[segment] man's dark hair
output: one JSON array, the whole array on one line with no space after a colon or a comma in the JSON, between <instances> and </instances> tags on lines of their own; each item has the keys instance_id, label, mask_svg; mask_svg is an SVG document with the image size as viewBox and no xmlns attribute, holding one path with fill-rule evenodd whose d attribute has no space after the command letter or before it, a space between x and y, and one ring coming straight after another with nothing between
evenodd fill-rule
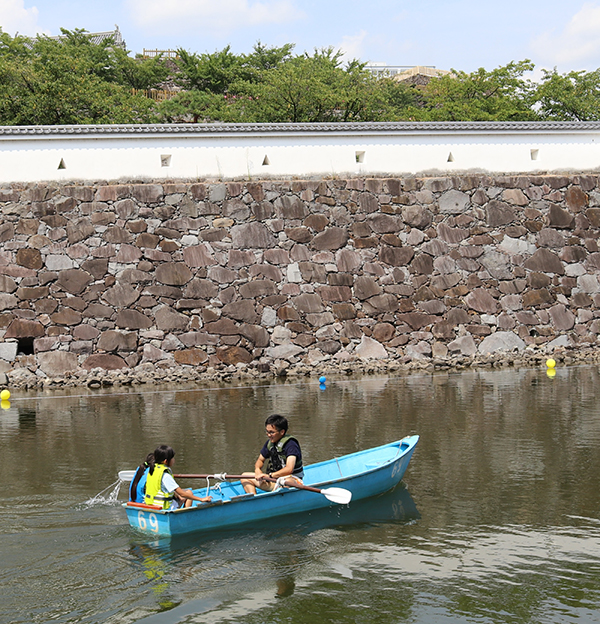
<instances>
[{"instance_id":1,"label":"man's dark hair","mask_svg":"<svg viewBox=\"0 0 600 624\"><path fill-rule=\"evenodd\" d=\"M288 422L285 417L278 414L273 414L268 417L265 422L265 426L267 425L271 425L279 431L284 430L282 431L287 432L288 428Z\"/></svg>"}]
</instances>

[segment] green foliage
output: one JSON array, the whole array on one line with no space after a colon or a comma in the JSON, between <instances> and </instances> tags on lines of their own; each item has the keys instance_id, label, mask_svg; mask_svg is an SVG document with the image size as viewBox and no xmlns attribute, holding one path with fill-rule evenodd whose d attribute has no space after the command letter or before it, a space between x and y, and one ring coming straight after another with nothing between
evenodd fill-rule
<instances>
[{"instance_id":1,"label":"green foliage","mask_svg":"<svg viewBox=\"0 0 600 624\"><path fill-rule=\"evenodd\" d=\"M600 119L600 69L590 72L574 71L561 75L554 71L543 70L544 75L536 93L537 110L541 119L561 121L591 121Z\"/></svg>"},{"instance_id":2,"label":"green foliage","mask_svg":"<svg viewBox=\"0 0 600 624\"><path fill-rule=\"evenodd\" d=\"M229 47L210 55L192 56L181 52L182 84L186 85L190 90L161 105L160 110L165 121L275 122L313 122L368 121L401 118L401 108L416 102L415 91L389 79L378 80L366 71L363 64L355 60L342 67L342 53L331 48L316 50L313 54L291 55L294 46L288 44L278 48L266 48L258 42L251 55L234 56Z\"/></svg>"},{"instance_id":3,"label":"green foliage","mask_svg":"<svg viewBox=\"0 0 600 624\"><path fill-rule=\"evenodd\" d=\"M63 31L63 39L59 40L43 37L33 40L20 37L13 38L2 32L0 36L0 80L3 87L0 93L0 124L7 125L80 124L148 122L156 119L153 102L147 98L132 93L131 87L146 88L152 85L164 74L164 70L156 68L156 63L140 63L134 70L133 61L122 49L112 47L110 39L99 45L93 44L83 31Z\"/></svg>"},{"instance_id":4,"label":"green foliage","mask_svg":"<svg viewBox=\"0 0 600 624\"><path fill-rule=\"evenodd\" d=\"M211 54L206 53L199 55L179 49L178 53L179 59L178 64L181 72L178 81L186 90L205 91L217 94L225 94L231 84L242 77L242 59L231 52L229 45L222 50Z\"/></svg>"},{"instance_id":5,"label":"green foliage","mask_svg":"<svg viewBox=\"0 0 600 624\"><path fill-rule=\"evenodd\" d=\"M543 71L543 78L536 84L525 76L535 67L529 60L513 62L489 71L482 68L470 73L454 70L450 74L431 79L426 86L411 86L390 77L376 78L357 60L343 63L342 52L330 47L295 56L293 43L270 47L257 42L249 54L234 54L229 46L212 53L195 54L180 49L175 69L160 58L134 58L109 39L95 45L84 30L62 31L62 39L11 37L0 30L0 125L164 122L291 122L432 121L495 121L542 120L579 121L600 119L600 71L560 74L556 71ZM169 78L184 88L179 95L158 104L143 95L147 90L155 88Z\"/></svg>"},{"instance_id":6,"label":"green foliage","mask_svg":"<svg viewBox=\"0 0 600 624\"><path fill-rule=\"evenodd\" d=\"M216 120L225 121L225 117L227 102L226 96L207 91L191 90L189 91L183 91L173 98L162 102L160 106L161 121L168 123L194 123L211 121Z\"/></svg>"},{"instance_id":7,"label":"green foliage","mask_svg":"<svg viewBox=\"0 0 600 624\"><path fill-rule=\"evenodd\" d=\"M254 46L252 54L246 55L236 55L231 52L231 47L227 46L222 50L213 53L193 54L182 49L178 50L178 65L181 72L177 79L181 86L188 90L204 91L224 95L232 91L232 86L242 82L257 83L261 81L265 73L276 69L291 58L293 44L286 44L281 47L267 47L259 42Z\"/></svg>"},{"instance_id":8,"label":"green foliage","mask_svg":"<svg viewBox=\"0 0 600 624\"><path fill-rule=\"evenodd\" d=\"M253 48L253 52L245 57L247 65L256 72L262 72L274 69L281 66L286 61L290 59L295 44L285 44L280 47L266 47L259 40Z\"/></svg>"},{"instance_id":9,"label":"green foliage","mask_svg":"<svg viewBox=\"0 0 600 624\"><path fill-rule=\"evenodd\" d=\"M535 88L532 82L523 77L524 73L533 69L534 65L529 60L513 62L488 72L482 68L470 73L454 70L449 74L432 79L423 90L423 106L412 111L411 115L414 119L432 121L500 121L537 120L537 115L531 108Z\"/></svg>"}]
</instances>

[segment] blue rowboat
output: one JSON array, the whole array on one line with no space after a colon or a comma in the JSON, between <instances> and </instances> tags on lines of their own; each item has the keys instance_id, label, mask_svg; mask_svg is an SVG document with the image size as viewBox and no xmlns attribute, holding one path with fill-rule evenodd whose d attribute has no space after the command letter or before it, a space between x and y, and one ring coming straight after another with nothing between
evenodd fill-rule
<instances>
[{"instance_id":1,"label":"blue rowboat","mask_svg":"<svg viewBox=\"0 0 600 624\"><path fill-rule=\"evenodd\" d=\"M173 511L151 508L144 505L129 503L124 504L130 526L147 534L164 537L242 526L255 527L272 518L302 513L332 505L325 495L297 488L284 488L271 492L260 492L255 495L245 493L240 481L214 484L208 492L206 487L193 490L197 496L212 496L212 503L194 503L194 507L178 509ZM324 490L332 485L352 492L352 500L359 500L378 495L391 489L399 483L405 472L420 436L407 436L399 441L315 464L305 466L303 484Z\"/></svg>"}]
</instances>

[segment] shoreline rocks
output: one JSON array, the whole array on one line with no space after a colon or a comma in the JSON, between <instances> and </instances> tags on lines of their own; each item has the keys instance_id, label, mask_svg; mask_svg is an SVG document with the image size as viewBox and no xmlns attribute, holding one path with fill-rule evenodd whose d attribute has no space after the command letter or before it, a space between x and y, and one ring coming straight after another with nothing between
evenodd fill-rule
<instances>
[{"instance_id":1,"label":"shoreline rocks","mask_svg":"<svg viewBox=\"0 0 600 624\"><path fill-rule=\"evenodd\" d=\"M501 350L491 353L446 357L394 358L363 358L359 357L339 358L321 358L318 363L302 362L294 364L281 360L275 361L271 364L239 363L232 365L214 362L214 366L184 366L164 362L160 365L145 363L132 368L109 369L105 368L79 369L67 372L63 376L41 377L27 368L18 368L8 373L0 373L0 387L12 390L43 390L84 387L91 389L147 385L196 383L204 384L240 382L246 383L317 378L324 375L330 378L349 376L410 374L414 372L458 371L468 369L495 368L536 368L545 369L545 361L551 357L555 360L557 369L563 366L600 364L600 349L593 347L582 348L568 347L558 347L553 350L531 346L524 349L511 351Z\"/></svg>"}]
</instances>

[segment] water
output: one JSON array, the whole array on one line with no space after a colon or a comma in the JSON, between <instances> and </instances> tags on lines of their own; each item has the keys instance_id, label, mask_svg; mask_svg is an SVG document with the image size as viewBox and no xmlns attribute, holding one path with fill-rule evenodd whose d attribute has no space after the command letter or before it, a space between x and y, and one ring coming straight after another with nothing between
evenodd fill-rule
<instances>
[{"instance_id":1,"label":"water","mask_svg":"<svg viewBox=\"0 0 600 624\"><path fill-rule=\"evenodd\" d=\"M144 390L78 391L12 395L10 409L0 410L0 450L3 456L0 540L0 623L84 622L296 624L347 623L530 623L600 622L600 408L596 396L600 375L598 367L560 368L552 379L542 370L494 370L395 377L328 380L326 391L316 381L233 388L152 388ZM177 450L175 472L237 472L251 468L263 442L264 418L275 411L287 415L310 463L418 433L421 438L401 487L377 499L329 509L300 518L279 520L244 530L154 542L130 530L118 501L111 499L118 470L133 469L156 444L169 443Z\"/></svg>"}]
</instances>

